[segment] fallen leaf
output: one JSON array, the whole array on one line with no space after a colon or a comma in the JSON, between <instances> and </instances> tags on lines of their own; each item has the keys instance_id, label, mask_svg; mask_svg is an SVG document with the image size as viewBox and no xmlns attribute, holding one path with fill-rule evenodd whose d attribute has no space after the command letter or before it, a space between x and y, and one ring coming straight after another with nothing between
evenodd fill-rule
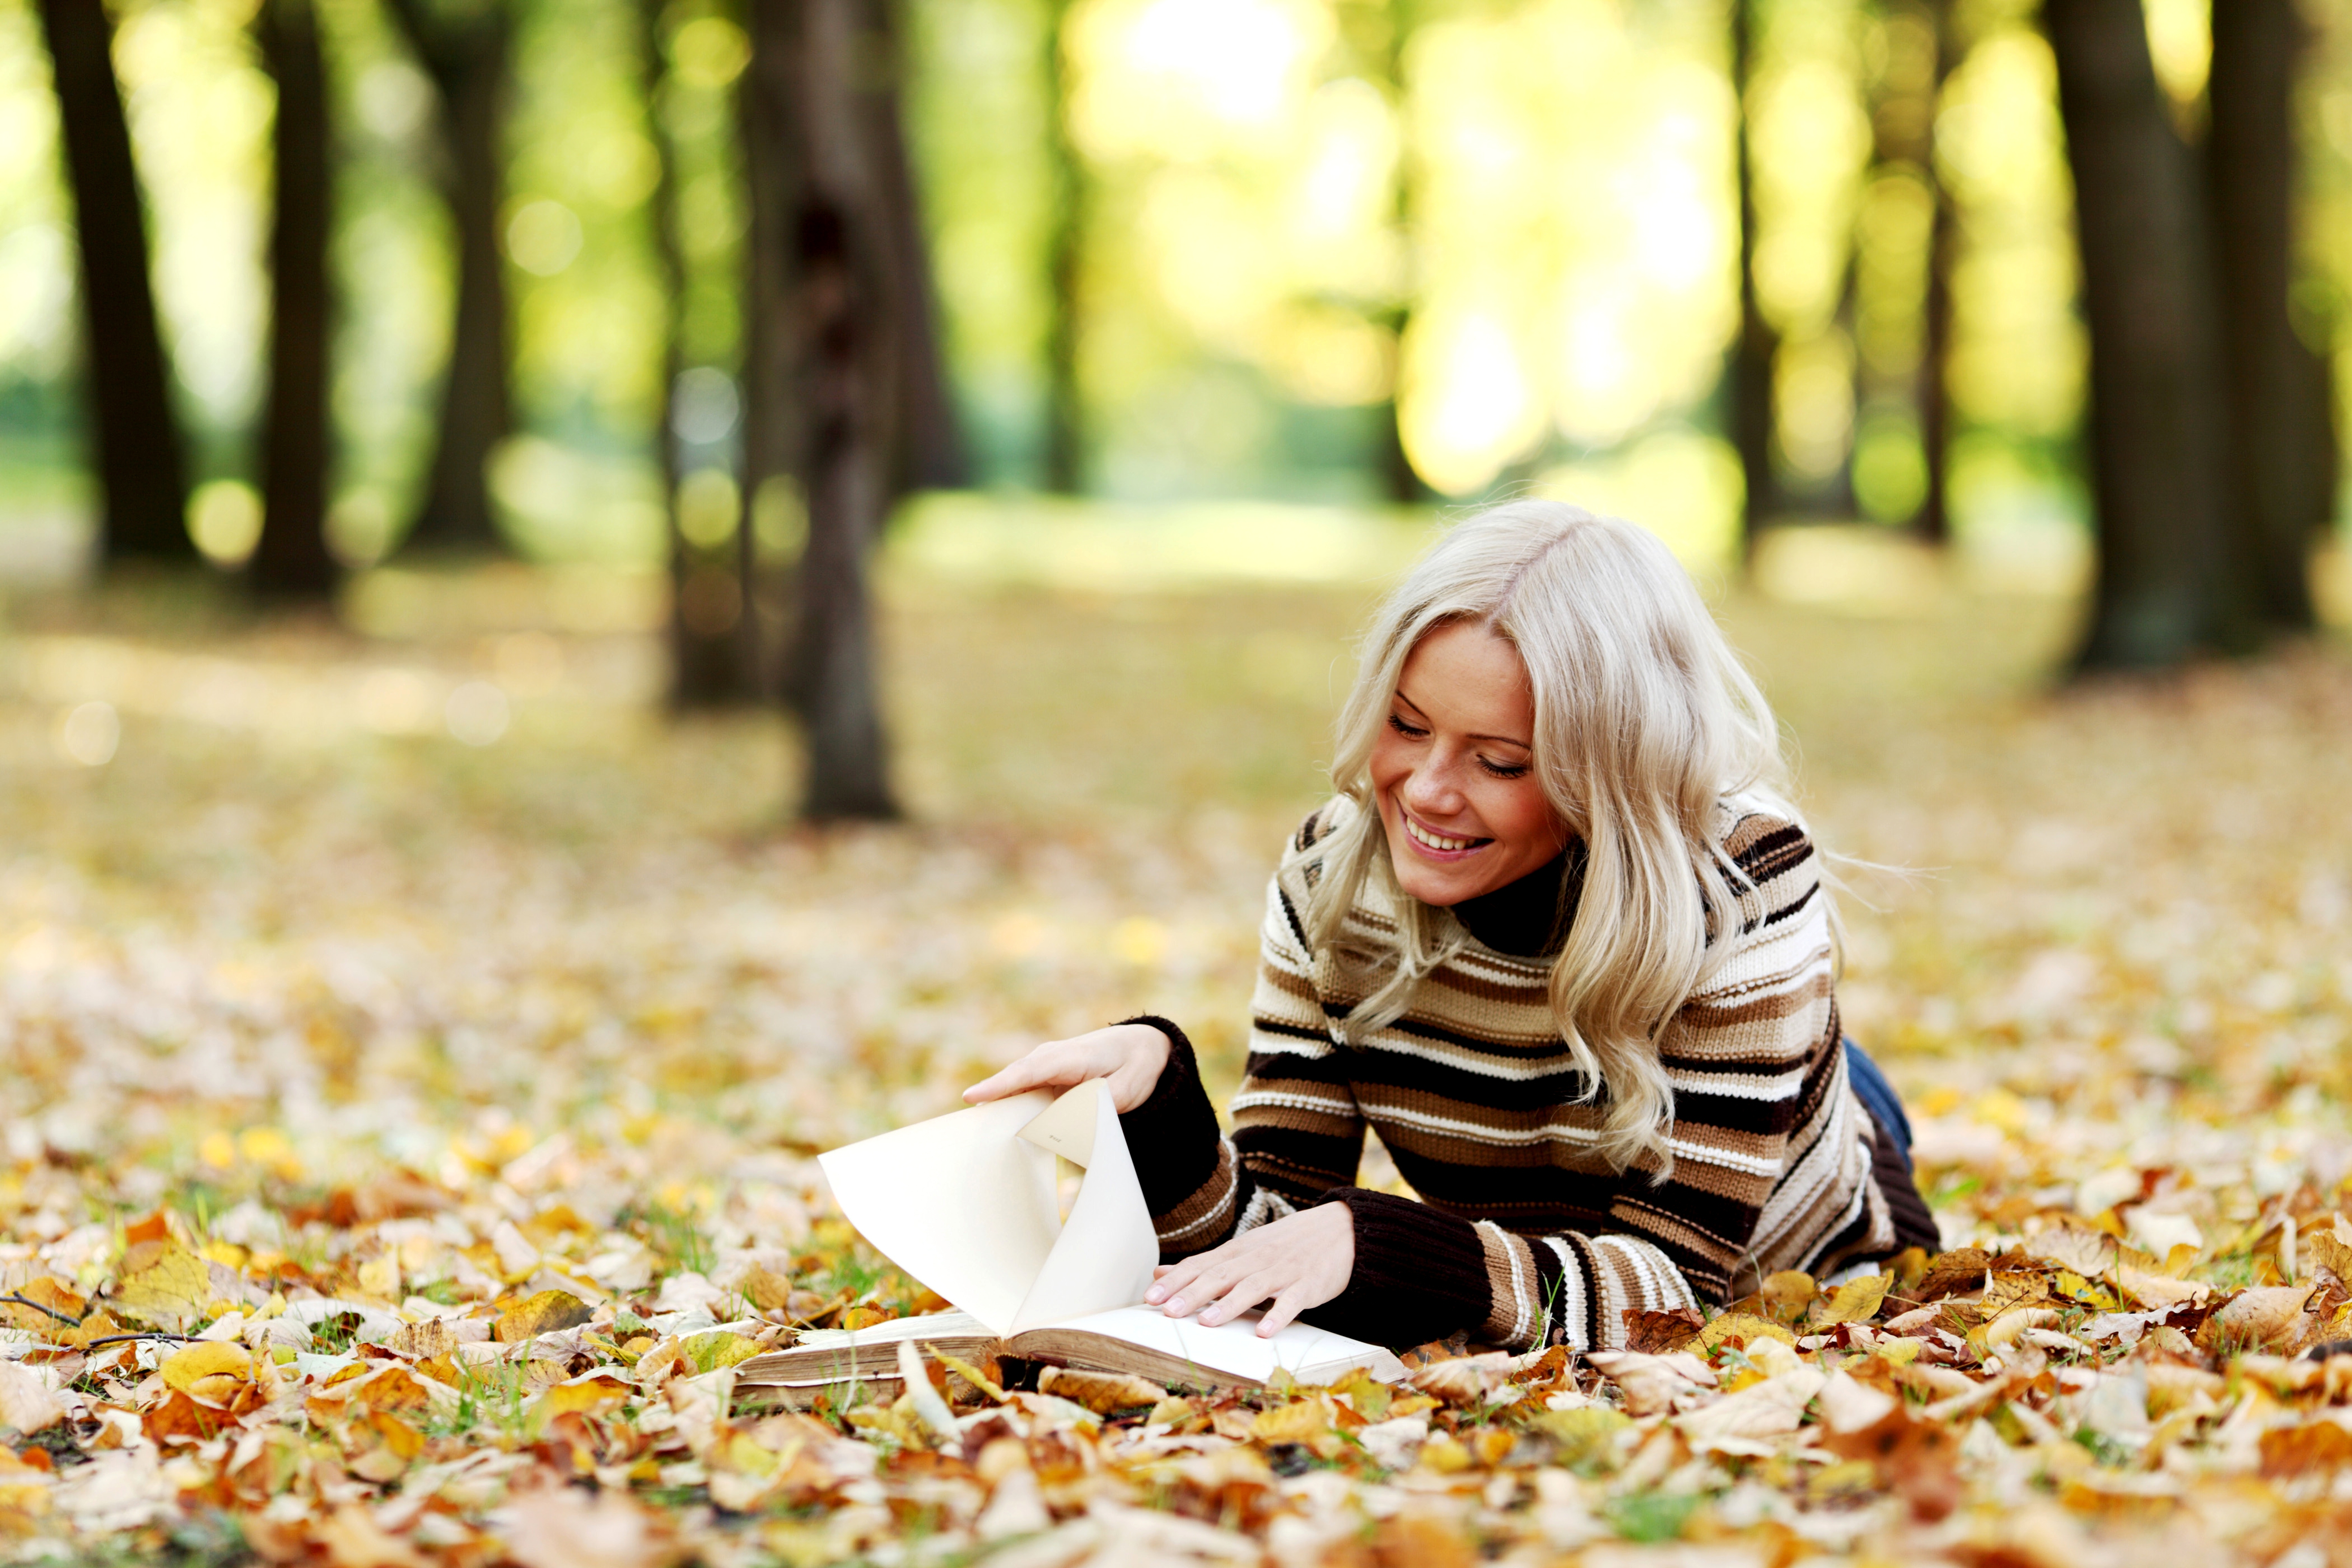
<instances>
[{"instance_id":1,"label":"fallen leaf","mask_svg":"<svg viewBox=\"0 0 2352 1568\"><path fill-rule=\"evenodd\" d=\"M2199 1331L2197 1343L2221 1355L2251 1350L2289 1353L2300 1349L2316 1325L2303 1309L2316 1287L2313 1282L2298 1286L2259 1287L2242 1290L2212 1314Z\"/></svg>"},{"instance_id":2,"label":"fallen leaf","mask_svg":"<svg viewBox=\"0 0 2352 1568\"><path fill-rule=\"evenodd\" d=\"M179 1331L206 1316L213 1297L211 1272L206 1261L173 1242L145 1239L125 1254L123 1268L107 1300L115 1314L135 1321Z\"/></svg>"},{"instance_id":3,"label":"fallen leaf","mask_svg":"<svg viewBox=\"0 0 2352 1568\"><path fill-rule=\"evenodd\" d=\"M243 1345L231 1342L207 1342L189 1345L164 1357L159 1369L167 1386L206 1403L225 1405L233 1400L239 1387L250 1380L253 1369L251 1355Z\"/></svg>"},{"instance_id":4,"label":"fallen leaf","mask_svg":"<svg viewBox=\"0 0 2352 1568\"><path fill-rule=\"evenodd\" d=\"M1818 1294L1818 1288L1811 1275L1802 1271L1792 1270L1775 1273L1763 1279L1757 1293L1759 1301L1776 1320L1785 1324L1793 1324L1801 1319Z\"/></svg>"},{"instance_id":5,"label":"fallen leaf","mask_svg":"<svg viewBox=\"0 0 2352 1568\"><path fill-rule=\"evenodd\" d=\"M1454 1406L1478 1407L1489 1403L1510 1381L1515 1358L1507 1352L1496 1352L1434 1363L1407 1373L1407 1384Z\"/></svg>"},{"instance_id":6,"label":"fallen leaf","mask_svg":"<svg viewBox=\"0 0 2352 1568\"><path fill-rule=\"evenodd\" d=\"M17 1362L0 1360L0 1425L26 1436L43 1431L64 1418L66 1412L55 1395L37 1373Z\"/></svg>"},{"instance_id":7,"label":"fallen leaf","mask_svg":"<svg viewBox=\"0 0 2352 1568\"><path fill-rule=\"evenodd\" d=\"M1796 1336L1781 1323L1749 1314L1727 1312L1710 1320L1699 1337L1699 1344L1709 1354L1727 1344L1737 1346L1769 1340L1793 1347Z\"/></svg>"},{"instance_id":8,"label":"fallen leaf","mask_svg":"<svg viewBox=\"0 0 2352 1568\"><path fill-rule=\"evenodd\" d=\"M1706 1320L1694 1308L1679 1308L1664 1311L1649 1311L1628 1308L1624 1310L1625 1342L1623 1349L1639 1353L1658 1354L1684 1349L1696 1342Z\"/></svg>"},{"instance_id":9,"label":"fallen leaf","mask_svg":"<svg viewBox=\"0 0 2352 1568\"><path fill-rule=\"evenodd\" d=\"M1883 1273L1854 1279L1836 1288L1826 1301L1822 1302L1811 1321L1817 1330L1851 1322L1866 1322L1875 1316L1894 1282L1892 1275Z\"/></svg>"},{"instance_id":10,"label":"fallen leaf","mask_svg":"<svg viewBox=\"0 0 2352 1568\"><path fill-rule=\"evenodd\" d=\"M1038 1380L1039 1392L1069 1401L1098 1415L1145 1405L1154 1405L1168 1394L1165 1387L1131 1375L1049 1366L1041 1371Z\"/></svg>"},{"instance_id":11,"label":"fallen leaf","mask_svg":"<svg viewBox=\"0 0 2352 1568\"><path fill-rule=\"evenodd\" d=\"M494 1337L500 1343L520 1343L545 1333L563 1331L587 1322L594 1312L575 1295L558 1289L545 1289L531 1296L499 1317L494 1326Z\"/></svg>"}]
</instances>

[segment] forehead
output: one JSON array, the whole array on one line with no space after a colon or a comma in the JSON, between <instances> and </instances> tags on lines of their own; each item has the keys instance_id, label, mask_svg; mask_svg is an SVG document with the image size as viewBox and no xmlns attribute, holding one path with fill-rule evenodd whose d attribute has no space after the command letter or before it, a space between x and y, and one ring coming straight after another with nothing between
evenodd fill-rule
<instances>
[{"instance_id":1,"label":"forehead","mask_svg":"<svg viewBox=\"0 0 2352 1568\"><path fill-rule=\"evenodd\" d=\"M1407 657L1400 678L1399 691L1433 721L1473 733L1528 742L1533 729L1532 696L1525 667L1513 644L1478 624L1454 621L1425 635Z\"/></svg>"}]
</instances>

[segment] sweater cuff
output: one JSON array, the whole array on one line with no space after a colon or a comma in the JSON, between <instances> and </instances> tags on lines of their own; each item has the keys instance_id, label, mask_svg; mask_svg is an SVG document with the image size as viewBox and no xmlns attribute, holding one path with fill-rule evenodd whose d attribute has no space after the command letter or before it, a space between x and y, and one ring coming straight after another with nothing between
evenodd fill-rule
<instances>
[{"instance_id":1,"label":"sweater cuff","mask_svg":"<svg viewBox=\"0 0 2352 1568\"><path fill-rule=\"evenodd\" d=\"M1171 1043L1170 1057L1150 1096L1134 1110L1120 1114L1119 1120L1149 1210L1156 1217L1166 1215L1205 1185L1219 1168L1223 1136L1199 1073L1194 1050L1182 1029L1164 1017L1146 1015L1120 1020L1119 1025L1144 1024L1160 1029Z\"/></svg>"},{"instance_id":2,"label":"sweater cuff","mask_svg":"<svg viewBox=\"0 0 2352 1568\"><path fill-rule=\"evenodd\" d=\"M1411 1199L1360 1188L1342 1187L1328 1190L1318 1202L1346 1204L1354 1225L1354 1264L1347 1289L1331 1301L1301 1314L1304 1321L1334 1332L1391 1346L1412 1346L1475 1328L1489 1316L1491 1292L1484 1247L1473 1224Z\"/></svg>"}]
</instances>

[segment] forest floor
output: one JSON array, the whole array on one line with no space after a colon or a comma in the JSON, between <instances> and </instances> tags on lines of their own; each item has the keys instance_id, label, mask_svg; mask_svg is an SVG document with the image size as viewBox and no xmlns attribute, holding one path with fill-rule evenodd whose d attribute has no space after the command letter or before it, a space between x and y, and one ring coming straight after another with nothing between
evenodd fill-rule
<instances>
[{"instance_id":1,"label":"forest floor","mask_svg":"<svg viewBox=\"0 0 2352 1568\"><path fill-rule=\"evenodd\" d=\"M901 1405L807 1418L729 1408L731 1364L806 1322L856 1322L926 1306L831 1214L813 1152L930 1113L1026 1044L1149 1009L1192 1029L1221 1095L1237 1075L1263 884L1283 835L1320 796L1316 768L1367 591L1329 586L1111 594L961 589L908 578L892 584L885 642L908 825L814 835L785 826L791 741L770 718L661 715L657 644L576 616L484 611L363 637L319 621L249 625L150 595L15 605L0 655L0 1552L95 1559L410 1563L1107 1563L1781 1564L1803 1558L1983 1564L2352 1561L2352 1363L2288 1359L2345 1327L2352 1226L2334 1220L2352 1163L2352 664L2339 645L2150 682L2054 691L2073 612L2056 601L1937 594L1896 617L1733 598L1722 611L1793 733L1811 820L1848 868L1843 1016L1914 1107L1921 1173L1952 1252L1834 1296L1790 1276L1703 1329L1652 1320L1632 1361L1436 1363L1420 1383L1106 1410L955 1382L961 1431L944 1441Z\"/></svg>"}]
</instances>

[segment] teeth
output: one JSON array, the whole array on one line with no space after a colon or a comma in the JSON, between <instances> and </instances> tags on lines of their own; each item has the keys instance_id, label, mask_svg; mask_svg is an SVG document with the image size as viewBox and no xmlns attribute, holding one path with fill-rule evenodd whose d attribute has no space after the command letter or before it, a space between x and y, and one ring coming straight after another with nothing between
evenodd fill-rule
<instances>
[{"instance_id":1,"label":"teeth","mask_svg":"<svg viewBox=\"0 0 2352 1568\"><path fill-rule=\"evenodd\" d=\"M1431 847L1444 851L1455 851L1470 848L1483 840L1449 838L1428 832L1407 816L1404 822L1409 834L1419 842Z\"/></svg>"}]
</instances>

